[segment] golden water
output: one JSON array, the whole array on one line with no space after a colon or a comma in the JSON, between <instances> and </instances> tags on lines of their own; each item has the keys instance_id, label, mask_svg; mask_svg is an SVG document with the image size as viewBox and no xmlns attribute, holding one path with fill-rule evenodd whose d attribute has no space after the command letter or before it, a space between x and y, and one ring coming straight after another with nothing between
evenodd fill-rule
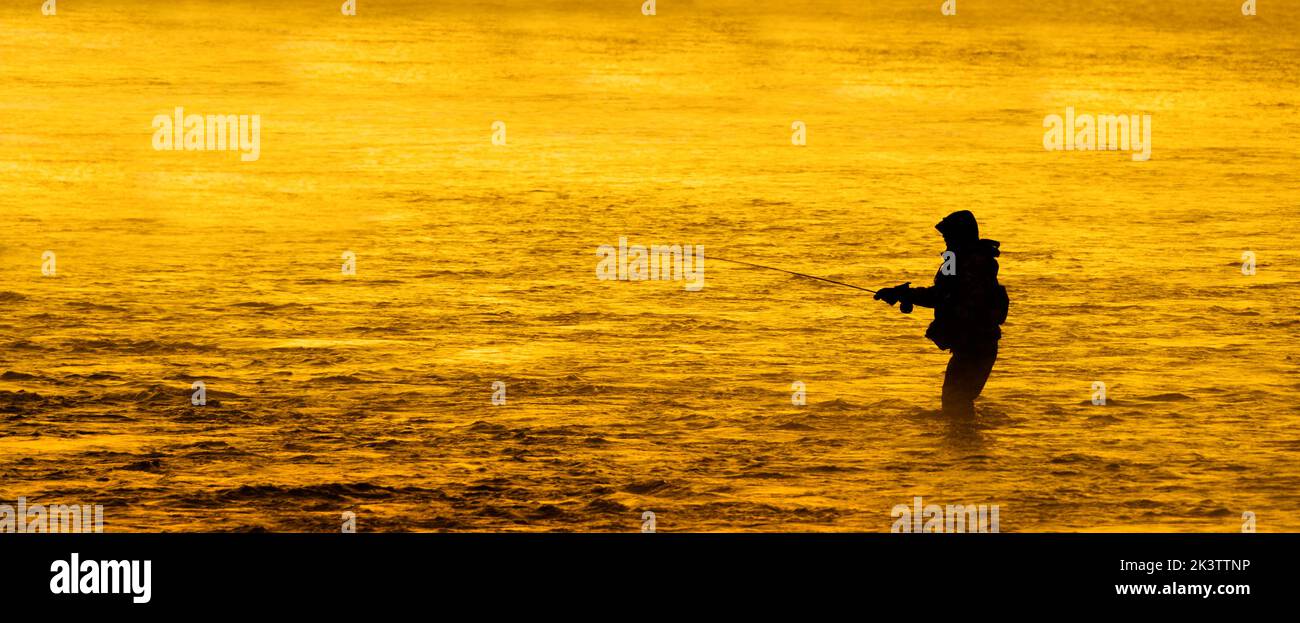
<instances>
[{"instance_id":1,"label":"golden water","mask_svg":"<svg viewBox=\"0 0 1300 623\"><path fill-rule=\"evenodd\" d=\"M104 503L107 530L338 530L342 511L356 511L358 530L640 530L643 510L656 512L658 530L889 530L891 506L922 496L933 503L999 504L1002 531L1238 531L1248 510L1263 531L1300 529L1300 424L1297 116L1300 6L1260 1L1260 15L1243 18L1235 1L960 0L957 17L939 15L939 2L659 2L657 16L642 16L638 2L359 2L357 17L341 16L337 2L60 2L57 16L42 16L36 1L0 6L0 502ZM873 287L930 280L943 247L932 224L958 208L975 211L985 236L1003 241L1002 278L1013 300L1000 358L973 425L935 415L945 355L923 338L928 309L906 317L856 291L710 261L704 290L686 293L681 282L597 282L595 248L627 236L632 243L704 244L708 254L748 259ZM1082 113L1153 115L1152 160L1134 163L1126 152L1044 152L1042 119L1072 106ZM261 159L242 163L236 152L152 150L152 119L179 106L198 114L261 114ZM207 383L208 405L189 404L194 380ZM791 405L791 382L806 382L808 405ZM1093 381L1107 383L1109 405L1091 404ZM807 145L791 145L792 122L807 123ZM1258 274L1242 275L1241 254L1257 253ZM342 252L356 253L356 276L341 275ZM57 274L41 275L43 251L56 252ZM506 382L507 404L491 405L493 381ZM507 123L506 145L490 142L496 120Z\"/></svg>"}]
</instances>

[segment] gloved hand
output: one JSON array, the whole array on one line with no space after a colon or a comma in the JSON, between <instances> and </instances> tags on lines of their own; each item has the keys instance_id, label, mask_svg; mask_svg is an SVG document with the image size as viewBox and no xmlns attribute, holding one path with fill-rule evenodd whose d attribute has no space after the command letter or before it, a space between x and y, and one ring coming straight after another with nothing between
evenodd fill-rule
<instances>
[{"instance_id":1,"label":"gloved hand","mask_svg":"<svg viewBox=\"0 0 1300 623\"><path fill-rule=\"evenodd\" d=\"M883 288L874 295L874 299L883 301L892 306L901 301L900 311L904 313L911 313L913 306L909 299L910 282L894 287Z\"/></svg>"}]
</instances>

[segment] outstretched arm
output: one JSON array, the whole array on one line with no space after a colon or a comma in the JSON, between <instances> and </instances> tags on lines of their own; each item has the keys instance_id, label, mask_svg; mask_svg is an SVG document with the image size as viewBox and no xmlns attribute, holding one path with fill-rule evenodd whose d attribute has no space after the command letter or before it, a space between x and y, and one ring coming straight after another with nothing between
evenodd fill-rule
<instances>
[{"instance_id":1,"label":"outstretched arm","mask_svg":"<svg viewBox=\"0 0 1300 623\"><path fill-rule=\"evenodd\" d=\"M946 277L940 272L935 275L933 285L929 287L912 288L908 290L909 300L915 305L930 308L935 308L954 295L958 285L950 275Z\"/></svg>"},{"instance_id":2,"label":"outstretched arm","mask_svg":"<svg viewBox=\"0 0 1300 623\"><path fill-rule=\"evenodd\" d=\"M904 313L910 313L914 305L920 305L924 307L935 307L942 298L944 289L936 279L936 285L931 287L911 288L910 282L897 286L881 289L875 296L875 300L882 300L892 306L897 303L901 303L900 310Z\"/></svg>"},{"instance_id":3,"label":"outstretched arm","mask_svg":"<svg viewBox=\"0 0 1300 623\"><path fill-rule=\"evenodd\" d=\"M935 308L944 295L946 288L945 289L936 278L936 285L930 287L908 288L906 292L906 299L915 305L930 308Z\"/></svg>"}]
</instances>

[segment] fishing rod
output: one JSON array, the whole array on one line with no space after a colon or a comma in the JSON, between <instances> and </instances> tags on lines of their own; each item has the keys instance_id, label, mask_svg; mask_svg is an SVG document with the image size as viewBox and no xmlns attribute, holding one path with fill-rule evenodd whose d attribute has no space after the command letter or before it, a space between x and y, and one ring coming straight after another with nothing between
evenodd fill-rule
<instances>
[{"instance_id":1,"label":"fishing rod","mask_svg":"<svg viewBox=\"0 0 1300 623\"><path fill-rule=\"evenodd\" d=\"M793 275L817 280L868 292L875 293L878 291L854 285L817 276L796 272L774 267L742 261L729 259L716 256L709 256L709 259L717 260L759 268L777 271Z\"/></svg>"}]
</instances>

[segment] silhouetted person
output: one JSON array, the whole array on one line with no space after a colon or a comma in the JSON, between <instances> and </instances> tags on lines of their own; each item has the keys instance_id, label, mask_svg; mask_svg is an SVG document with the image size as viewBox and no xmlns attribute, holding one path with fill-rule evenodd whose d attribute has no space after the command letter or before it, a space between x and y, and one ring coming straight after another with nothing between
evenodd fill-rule
<instances>
[{"instance_id":1,"label":"silhouetted person","mask_svg":"<svg viewBox=\"0 0 1300 623\"><path fill-rule=\"evenodd\" d=\"M952 255L945 252L945 261L930 287L911 288L909 283L881 290L873 297L892 305L901 302L900 310L910 314L913 305L934 308L934 319L925 334L941 349L953 352L947 367L942 394L942 407L947 415L974 416L974 402L981 392L996 361L1001 332L999 327L1006 319L1008 300L1005 289L997 282L999 242L979 238L978 226L973 213L963 210L948 215L936 226Z\"/></svg>"}]
</instances>

